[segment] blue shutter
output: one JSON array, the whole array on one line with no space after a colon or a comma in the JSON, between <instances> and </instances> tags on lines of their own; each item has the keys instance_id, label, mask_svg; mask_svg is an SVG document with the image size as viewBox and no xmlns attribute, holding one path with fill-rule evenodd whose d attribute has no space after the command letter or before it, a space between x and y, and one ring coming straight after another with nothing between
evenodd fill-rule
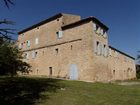
<instances>
[{"instance_id":1,"label":"blue shutter","mask_svg":"<svg viewBox=\"0 0 140 105\"><path fill-rule=\"evenodd\" d=\"M61 31L59 31L59 38L62 38L63 36L63 32Z\"/></svg>"},{"instance_id":2,"label":"blue shutter","mask_svg":"<svg viewBox=\"0 0 140 105\"><path fill-rule=\"evenodd\" d=\"M28 47L30 47L30 41L28 41Z\"/></svg>"}]
</instances>

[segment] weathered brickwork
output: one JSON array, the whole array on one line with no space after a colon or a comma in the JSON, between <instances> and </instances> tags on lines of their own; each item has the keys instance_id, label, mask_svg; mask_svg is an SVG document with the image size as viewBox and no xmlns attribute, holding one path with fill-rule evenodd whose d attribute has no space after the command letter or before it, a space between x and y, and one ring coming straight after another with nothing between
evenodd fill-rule
<instances>
[{"instance_id":1,"label":"weathered brickwork","mask_svg":"<svg viewBox=\"0 0 140 105\"><path fill-rule=\"evenodd\" d=\"M24 30L19 32L18 43L20 49L23 53L24 58L25 57L24 61L28 62L32 67L32 72L29 73L29 75L41 75L53 77L59 77L69 79L87 81L91 81L95 82L97 81L104 82L108 82L116 80L120 80L131 79L135 78L136 74L134 58L108 45L108 38L107 33L108 29L105 25L95 18L91 17L80 20L80 16L67 14L58 14L50 18L32 26Z\"/></svg>"}]
</instances>

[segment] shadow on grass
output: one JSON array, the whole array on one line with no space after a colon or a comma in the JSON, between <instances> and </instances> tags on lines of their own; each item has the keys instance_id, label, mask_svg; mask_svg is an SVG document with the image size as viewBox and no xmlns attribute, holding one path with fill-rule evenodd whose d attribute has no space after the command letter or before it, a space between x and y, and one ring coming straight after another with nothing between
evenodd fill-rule
<instances>
[{"instance_id":1,"label":"shadow on grass","mask_svg":"<svg viewBox=\"0 0 140 105\"><path fill-rule=\"evenodd\" d=\"M49 95L44 95L40 93L46 92L50 93L55 92L57 92L57 89L60 89L62 86L63 85L58 82L61 80L54 79L38 78L22 78L24 77L9 78L3 77L5 78L0 78L0 105L34 105L36 101L41 99L45 98L45 100L49 99Z\"/></svg>"}]
</instances>

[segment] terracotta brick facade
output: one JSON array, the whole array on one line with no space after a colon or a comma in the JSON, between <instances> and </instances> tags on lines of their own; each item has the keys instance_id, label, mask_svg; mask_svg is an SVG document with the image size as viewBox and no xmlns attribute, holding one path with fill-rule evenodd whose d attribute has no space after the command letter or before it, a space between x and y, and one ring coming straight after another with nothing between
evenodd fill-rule
<instances>
[{"instance_id":1,"label":"terracotta brick facade","mask_svg":"<svg viewBox=\"0 0 140 105\"><path fill-rule=\"evenodd\" d=\"M95 82L98 81L103 82L107 82L115 80L119 80L132 79L136 77L136 72L134 58L108 45L108 34L107 36L108 27L106 26L97 19L93 17L86 18L81 20L80 16L67 14L61 14L61 13L52 17L30 27L24 30L19 32L18 43L20 50L23 51L23 56L25 57L24 61L28 62L32 67L32 72L29 73L29 75L41 75L53 77L59 77L69 79L79 80L86 81L91 81Z\"/></svg>"}]
</instances>

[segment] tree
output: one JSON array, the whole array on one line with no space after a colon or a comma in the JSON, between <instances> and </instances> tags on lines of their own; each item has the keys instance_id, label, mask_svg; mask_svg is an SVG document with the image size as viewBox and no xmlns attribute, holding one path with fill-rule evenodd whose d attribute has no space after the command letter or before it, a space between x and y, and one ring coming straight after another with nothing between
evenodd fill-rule
<instances>
[{"instance_id":1,"label":"tree","mask_svg":"<svg viewBox=\"0 0 140 105\"><path fill-rule=\"evenodd\" d=\"M140 78L140 65L137 64L136 67L136 75L139 80Z\"/></svg>"},{"instance_id":2,"label":"tree","mask_svg":"<svg viewBox=\"0 0 140 105\"><path fill-rule=\"evenodd\" d=\"M140 62L140 51L138 51L138 55L137 58L139 64Z\"/></svg>"},{"instance_id":3,"label":"tree","mask_svg":"<svg viewBox=\"0 0 140 105\"><path fill-rule=\"evenodd\" d=\"M140 78L140 52L139 50L137 58L138 62L138 65L137 63L136 68L137 78Z\"/></svg>"},{"instance_id":4,"label":"tree","mask_svg":"<svg viewBox=\"0 0 140 105\"><path fill-rule=\"evenodd\" d=\"M6 28L0 28L0 44L1 42L3 37L7 39L11 39L12 38L8 37L12 34L16 34L12 31L14 31L14 29ZM13 25L14 23L14 22L6 20L5 18L4 20L0 20L0 25L5 24L10 25L8 24ZM9 8L9 5L14 5L13 1L11 0L3 0L3 1L7 8ZM9 35L9 34L10 34L10 35Z\"/></svg>"},{"instance_id":5,"label":"tree","mask_svg":"<svg viewBox=\"0 0 140 105\"><path fill-rule=\"evenodd\" d=\"M17 74L18 72L25 73L29 73L30 69L31 66L25 62L22 61L23 57L22 58L22 54L18 49L16 45L15 47L15 43L3 38L4 42L0 47L0 75L9 75L13 76Z\"/></svg>"},{"instance_id":6,"label":"tree","mask_svg":"<svg viewBox=\"0 0 140 105\"><path fill-rule=\"evenodd\" d=\"M11 35L15 35L14 30L15 29L5 28L1 28L0 31L0 75L9 75L13 76L17 74L18 72L25 73L29 73L30 69L31 66L25 62L22 61L23 57L22 58L22 54L18 49L15 43L11 38ZM14 22L6 20L5 18L4 20L0 21L0 25L4 24L8 24L13 25L14 23ZM10 4L15 4L11 1L13 0L3 0L5 4L7 7L8 9Z\"/></svg>"},{"instance_id":7,"label":"tree","mask_svg":"<svg viewBox=\"0 0 140 105\"><path fill-rule=\"evenodd\" d=\"M7 7L8 9L9 7L10 4L14 5L13 1L11 0L3 0L5 4Z\"/></svg>"},{"instance_id":8,"label":"tree","mask_svg":"<svg viewBox=\"0 0 140 105\"><path fill-rule=\"evenodd\" d=\"M15 35L14 30L15 32L15 29L5 28L0 28L0 41L2 41L2 37L3 38L11 40L11 36L10 38L11 35ZM14 25L14 22L6 20L5 18L4 20L0 21L0 25L5 24L10 25L8 24L13 25Z\"/></svg>"}]
</instances>

